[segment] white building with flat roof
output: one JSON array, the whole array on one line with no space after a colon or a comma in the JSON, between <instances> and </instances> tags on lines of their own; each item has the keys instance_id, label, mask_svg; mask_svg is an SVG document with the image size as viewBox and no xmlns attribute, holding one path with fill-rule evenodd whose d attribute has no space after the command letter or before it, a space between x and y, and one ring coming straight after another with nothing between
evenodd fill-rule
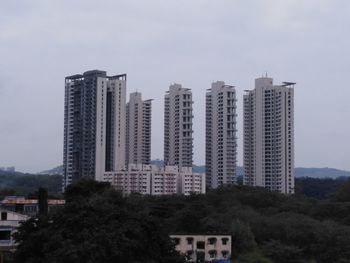
<instances>
[{"instance_id":1,"label":"white building with flat roof","mask_svg":"<svg viewBox=\"0 0 350 263\"><path fill-rule=\"evenodd\" d=\"M294 83L285 82L281 85L273 85L273 78L263 77L255 80L255 89L245 91L244 100L244 185L259 186L264 187L273 191L278 191L286 194L290 194L294 193Z\"/></svg>"},{"instance_id":2,"label":"white building with flat roof","mask_svg":"<svg viewBox=\"0 0 350 263\"><path fill-rule=\"evenodd\" d=\"M133 164L150 164L151 160L151 118L152 100L142 100L142 96L140 92L135 92L130 94L130 98L127 104L126 113L126 122L127 128L126 135L126 165Z\"/></svg>"},{"instance_id":3,"label":"white building with flat roof","mask_svg":"<svg viewBox=\"0 0 350 263\"><path fill-rule=\"evenodd\" d=\"M0 251L13 251L16 247L17 245L13 237L13 235L17 230L17 229L20 225L20 223L29 219L29 216L10 211L4 210L5 209L0 209Z\"/></svg>"},{"instance_id":4,"label":"white building with flat roof","mask_svg":"<svg viewBox=\"0 0 350 263\"><path fill-rule=\"evenodd\" d=\"M106 172L103 175L103 179L102 181L111 183L112 186L126 194L134 193L149 194L151 191L151 187L152 167L149 165L144 165L140 164L138 165L129 165L127 169L120 170L116 171Z\"/></svg>"},{"instance_id":5,"label":"white building with flat roof","mask_svg":"<svg viewBox=\"0 0 350 263\"><path fill-rule=\"evenodd\" d=\"M213 188L223 185L236 183L237 150L236 123L236 92L234 86L227 85L222 81L212 82L211 89L208 89L206 95L206 177L207 186Z\"/></svg>"},{"instance_id":6,"label":"white building with flat roof","mask_svg":"<svg viewBox=\"0 0 350 263\"><path fill-rule=\"evenodd\" d=\"M232 252L232 239L230 235L178 235L174 234L169 236L173 241L175 245L175 249L182 254L187 258L187 262L210 262L214 260L229 260L231 256Z\"/></svg>"},{"instance_id":7,"label":"white building with flat roof","mask_svg":"<svg viewBox=\"0 0 350 263\"><path fill-rule=\"evenodd\" d=\"M167 195L180 194L189 195L193 193L200 194L204 194L206 189L205 186L205 174L201 173L193 173L191 168L184 169L180 169L176 166L167 166L161 169L155 166L147 165L129 165L129 169L111 172L105 172L103 176L103 181L112 183L111 185L127 194L134 193L132 192L153 195Z\"/></svg>"},{"instance_id":8,"label":"white building with flat roof","mask_svg":"<svg viewBox=\"0 0 350 263\"><path fill-rule=\"evenodd\" d=\"M184 88L179 84L172 84L170 87L165 96L164 117L164 162L166 166L178 166L180 169L184 167L192 167L193 159L193 110L192 106L193 102L192 97L192 93L190 89Z\"/></svg>"}]
</instances>

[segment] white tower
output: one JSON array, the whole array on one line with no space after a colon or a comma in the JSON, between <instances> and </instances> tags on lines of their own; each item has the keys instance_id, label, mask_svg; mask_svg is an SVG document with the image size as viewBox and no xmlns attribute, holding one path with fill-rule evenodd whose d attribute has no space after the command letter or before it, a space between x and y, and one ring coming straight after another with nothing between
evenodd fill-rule
<instances>
[{"instance_id":1,"label":"white tower","mask_svg":"<svg viewBox=\"0 0 350 263\"><path fill-rule=\"evenodd\" d=\"M222 81L213 82L211 89L208 89L206 96L206 177L207 187L216 188L221 185L228 184L232 184L236 182L237 143L236 132L236 96L235 87L227 85Z\"/></svg>"},{"instance_id":2,"label":"white tower","mask_svg":"<svg viewBox=\"0 0 350 263\"><path fill-rule=\"evenodd\" d=\"M151 116L152 100L142 100L142 96L140 92L135 92L130 94L130 99L127 105L127 128L126 151L127 157L126 159L127 165L134 164L144 164L148 165L151 161Z\"/></svg>"},{"instance_id":3,"label":"white tower","mask_svg":"<svg viewBox=\"0 0 350 263\"><path fill-rule=\"evenodd\" d=\"M193 119L192 106L193 103L192 98L192 93L190 89L182 88L181 84L172 84L170 87L165 96L164 128L164 159L165 165L178 166L180 169L184 167L192 167L193 147L193 137L192 139L193 132L192 123Z\"/></svg>"},{"instance_id":4,"label":"white tower","mask_svg":"<svg viewBox=\"0 0 350 263\"><path fill-rule=\"evenodd\" d=\"M294 83L285 82L281 85L273 85L273 78L263 77L255 80L255 89L246 91L244 99L244 185L259 186L275 191L288 194L294 193L294 87Z\"/></svg>"}]
</instances>

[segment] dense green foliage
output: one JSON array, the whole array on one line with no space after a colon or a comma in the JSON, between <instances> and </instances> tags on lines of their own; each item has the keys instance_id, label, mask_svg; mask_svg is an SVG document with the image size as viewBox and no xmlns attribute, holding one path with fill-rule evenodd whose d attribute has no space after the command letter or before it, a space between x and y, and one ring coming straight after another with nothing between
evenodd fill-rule
<instances>
[{"instance_id":1,"label":"dense green foliage","mask_svg":"<svg viewBox=\"0 0 350 263\"><path fill-rule=\"evenodd\" d=\"M26 196L36 191L40 187L44 187L48 189L51 196L59 196L61 191L62 181L62 175L58 174L63 172L62 166L59 166L53 169L45 171L39 174L27 174L16 172L6 172L0 171L0 200L7 195L22 195ZM338 189L346 180L350 173L350 172L328 168L295 168L295 172L296 194L319 199L329 199L333 197ZM197 172L205 172L205 166L198 166L194 165L193 169ZM162 166L164 162L161 160L153 160L151 164ZM243 174L243 167L237 167L238 174ZM238 182L242 184L242 177L238 176Z\"/></svg>"},{"instance_id":2,"label":"dense green foliage","mask_svg":"<svg viewBox=\"0 0 350 263\"><path fill-rule=\"evenodd\" d=\"M336 194L334 199L337 201L344 202L350 202L350 180L347 180L346 182L340 185L339 189Z\"/></svg>"},{"instance_id":3,"label":"dense green foliage","mask_svg":"<svg viewBox=\"0 0 350 263\"><path fill-rule=\"evenodd\" d=\"M20 243L15 255L15 262L46 263L80 263L97 262L110 263L118 262L141 263L155 263L159 262L176 263L184 262L183 258L175 251L172 243L167 234L163 230L160 219L151 215L142 205L141 201L123 197L120 193L110 188L107 184L86 180L70 187L65 194L67 202L65 206L46 217L32 218L21 226L16 236Z\"/></svg>"},{"instance_id":4,"label":"dense green foliage","mask_svg":"<svg viewBox=\"0 0 350 263\"><path fill-rule=\"evenodd\" d=\"M340 187L342 185L346 182L347 178L345 177L340 177L335 179L327 178L321 179L317 178L303 177L301 178L296 178L295 181L296 191L296 195L303 195L307 197L310 197L318 199L329 199L333 198Z\"/></svg>"},{"instance_id":5,"label":"dense green foliage","mask_svg":"<svg viewBox=\"0 0 350 263\"><path fill-rule=\"evenodd\" d=\"M274 263L303 262L336 262L350 262L350 202L345 193L350 189L350 183L345 185L336 195L345 198L328 201L319 201L296 196L287 196L257 188L238 186L226 187L210 191L206 195L178 196L164 196L160 197L135 195L125 197L105 184L88 181L84 181L70 187L66 194L67 206L44 219L32 219L21 227L18 238L21 243L16 255L18 262L181 262L169 243L168 235L172 233L205 234L219 234L226 233L233 236L233 258L238 262Z\"/></svg>"},{"instance_id":6,"label":"dense green foliage","mask_svg":"<svg viewBox=\"0 0 350 263\"><path fill-rule=\"evenodd\" d=\"M16 173L0 172L0 201L4 196L11 195L21 195L26 196L37 191L39 187L43 187L47 188L50 194L55 196L60 194L62 186L62 175L40 175L28 174Z\"/></svg>"}]
</instances>

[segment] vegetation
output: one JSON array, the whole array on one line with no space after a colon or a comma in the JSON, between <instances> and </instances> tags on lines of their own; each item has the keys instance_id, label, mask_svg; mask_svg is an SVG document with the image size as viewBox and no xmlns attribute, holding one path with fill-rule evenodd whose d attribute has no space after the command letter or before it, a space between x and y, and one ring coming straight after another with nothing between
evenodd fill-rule
<instances>
[{"instance_id":1,"label":"vegetation","mask_svg":"<svg viewBox=\"0 0 350 263\"><path fill-rule=\"evenodd\" d=\"M5 196L10 195L20 195L27 196L34 192L38 190L38 188L43 187L47 188L50 194L54 196L59 196L61 191L62 185L62 175L44 175L30 174L26 174L15 172L16 173L0 172L0 200L2 200Z\"/></svg>"},{"instance_id":2,"label":"vegetation","mask_svg":"<svg viewBox=\"0 0 350 263\"><path fill-rule=\"evenodd\" d=\"M18 173L0 172L0 200L9 195L18 195L29 196L36 191L40 187L44 187L48 189L51 196L54 197L61 197L62 176L57 174L56 175L40 174L28 174ZM319 199L328 199L333 198L337 190L348 179L345 177L340 177L335 179L327 178L321 179L317 178L304 177L295 179L296 187L296 194ZM242 178L238 176L238 182L242 185ZM194 167L201 171L201 167ZM302 167L297 169L303 169Z\"/></svg>"},{"instance_id":3,"label":"vegetation","mask_svg":"<svg viewBox=\"0 0 350 263\"><path fill-rule=\"evenodd\" d=\"M324 179L328 178L335 179L341 177L350 177L350 171L341 170L332 168L308 168L296 167L294 170L296 178L302 177L317 178ZM39 174L49 174L47 175L63 174L63 166L61 165L49 170L43 171ZM193 171L203 173L205 172L205 165L193 165ZM164 164L163 160L157 159L151 161L151 164L162 168ZM236 174L243 176L244 170L242 166L237 166Z\"/></svg>"},{"instance_id":4,"label":"vegetation","mask_svg":"<svg viewBox=\"0 0 350 263\"><path fill-rule=\"evenodd\" d=\"M249 188L242 186L225 187L210 191L206 195L178 196L143 196L136 194L124 197L107 184L84 180L69 187L65 195L67 202L66 206L45 217L34 218L22 225L16 238L20 243L15 256L17 262L129 262L183 262L182 258L175 252L168 237L172 233L206 234L227 233L233 236L233 257L236 262L266 263L277 262L309 263L314 262L324 263L329 262L350 262L350 195L350 183L346 183L339 191L332 200L319 200L296 196L287 196L257 188Z\"/></svg>"},{"instance_id":5,"label":"vegetation","mask_svg":"<svg viewBox=\"0 0 350 263\"><path fill-rule=\"evenodd\" d=\"M62 209L58 210L46 217L44 216L30 219L21 226L16 236L20 243L15 255L15 262L39 262L71 263L102 262L107 263L111 262L150 263L160 262L179 263L184 262L183 258L176 252L167 234L161 226L161 219L153 216L143 207L141 198L125 198L118 192L109 187L108 184L85 180L68 188L65 194L67 203Z\"/></svg>"},{"instance_id":6,"label":"vegetation","mask_svg":"<svg viewBox=\"0 0 350 263\"><path fill-rule=\"evenodd\" d=\"M296 178L297 177L303 177L318 178L322 179L329 178L335 179L341 177L350 177L350 171L341 170L332 168L306 168L296 167L294 170Z\"/></svg>"},{"instance_id":7,"label":"vegetation","mask_svg":"<svg viewBox=\"0 0 350 263\"><path fill-rule=\"evenodd\" d=\"M321 179L317 178L304 177L295 179L296 193L298 195L303 195L307 197L310 197L318 199L332 199L335 195L339 188L346 182L347 178L345 177L340 177L335 179L327 178Z\"/></svg>"}]
</instances>

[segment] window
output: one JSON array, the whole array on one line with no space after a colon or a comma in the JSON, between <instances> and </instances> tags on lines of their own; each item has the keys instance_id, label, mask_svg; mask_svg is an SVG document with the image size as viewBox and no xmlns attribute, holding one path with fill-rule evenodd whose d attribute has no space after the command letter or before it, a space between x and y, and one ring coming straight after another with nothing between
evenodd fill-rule
<instances>
[{"instance_id":1,"label":"window","mask_svg":"<svg viewBox=\"0 0 350 263\"><path fill-rule=\"evenodd\" d=\"M209 253L210 258L216 258L216 254L217 254L216 250L210 250Z\"/></svg>"},{"instance_id":2,"label":"window","mask_svg":"<svg viewBox=\"0 0 350 263\"><path fill-rule=\"evenodd\" d=\"M228 241L228 238L222 238L222 243L223 245L227 245Z\"/></svg>"},{"instance_id":3,"label":"window","mask_svg":"<svg viewBox=\"0 0 350 263\"><path fill-rule=\"evenodd\" d=\"M11 239L11 232L10 230L6 230L4 231L0 231L0 241L10 241Z\"/></svg>"},{"instance_id":4,"label":"window","mask_svg":"<svg viewBox=\"0 0 350 263\"><path fill-rule=\"evenodd\" d=\"M1 212L1 221L6 221L7 219L7 212Z\"/></svg>"},{"instance_id":5,"label":"window","mask_svg":"<svg viewBox=\"0 0 350 263\"><path fill-rule=\"evenodd\" d=\"M204 249L205 247L205 242L201 241L198 241L197 244L197 249Z\"/></svg>"},{"instance_id":6,"label":"window","mask_svg":"<svg viewBox=\"0 0 350 263\"><path fill-rule=\"evenodd\" d=\"M214 245L215 244L217 239L214 237L210 237L212 238L208 238L208 241L210 245Z\"/></svg>"}]
</instances>

